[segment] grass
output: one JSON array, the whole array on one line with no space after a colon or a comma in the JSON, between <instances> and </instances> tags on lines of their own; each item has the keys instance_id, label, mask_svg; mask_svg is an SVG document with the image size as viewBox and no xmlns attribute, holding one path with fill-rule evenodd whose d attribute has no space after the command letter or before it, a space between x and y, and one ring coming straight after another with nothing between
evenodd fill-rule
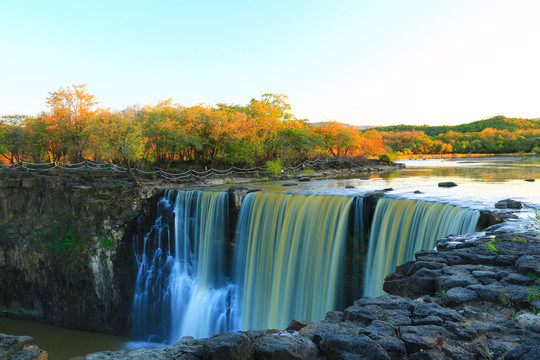
<instances>
[{"instance_id":1,"label":"grass","mask_svg":"<svg viewBox=\"0 0 540 360\"><path fill-rule=\"evenodd\" d=\"M315 170L309 169L305 169L301 171L300 174L305 175L310 174L314 174L315 172Z\"/></svg>"},{"instance_id":2,"label":"grass","mask_svg":"<svg viewBox=\"0 0 540 360\"><path fill-rule=\"evenodd\" d=\"M498 248L495 245L502 241L500 240L502 239L495 239L487 243L483 244L480 245L483 246L487 248L487 250L494 251L494 252L498 252Z\"/></svg>"},{"instance_id":3,"label":"grass","mask_svg":"<svg viewBox=\"0 0 540 360\"><path fill-rule=\"evenodd\" d=\"M534 215L530 217L532 225L532 227L538 230L540 230L540 208L536 208L534 209L535 213Z\"/></svg>"},{"instance_id":4,"label":"grass","mask_svg":"<svg viewBox=\"0 0 540 360\"><path fill-rule=\"evenodd\" d=\"M518 237L515 237L511 240L514 242L527 243L527 240L525 238L517 236Z\"/></svg>"},{"instance_id":5,"label":"grass","mask_svg":"<svg viewBox=\"0 0 540 360\"><path fill-rule=\"evenodd\" d=\"M443 298L445 296L446 292L444 289L441 289L437 291L435 295L440 298Z\"/></svg>"},{"instance_id":6,"label":"grass","mask_svg":"<svg viewBox=\"0 0 540 360\"><path fill-rule=\"evenodd\" d=\"M530 303L534 302L535 301L539 298L538 289L539 288L529 288L528 290L528 294L525 300Z\"/></svg>"},{"instance_id":7,"label":"grass","mask_svg":"<svg viewBox=\"0 0 540 360\"><path fill-rule=\"evenodd\" d=\"M502 294L500 296L500 300L503 305L508 306L510 307L514 305L513 303L506 295Z\"/></svg>"}]
</instances>

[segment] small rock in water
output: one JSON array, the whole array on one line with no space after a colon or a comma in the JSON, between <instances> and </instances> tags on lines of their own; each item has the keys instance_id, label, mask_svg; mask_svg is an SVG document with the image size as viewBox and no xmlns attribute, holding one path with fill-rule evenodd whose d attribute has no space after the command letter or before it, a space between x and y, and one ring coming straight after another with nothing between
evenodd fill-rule
<instances>
[{"instance_id":1,"label":"small rock in water","mask_svg":"<svg viewBox=\"0 0 540 360\"><path fill-rule=\"evenodd\" d=\"M418 190L417 190L413 192L415 193L413 194L422 194L424 193Z\"/></svg>"},{"instance_id":2,"label":"small rock in water","mask_svg":"<svg viewBox=\"0 0 540 360\"><path fill-rule=\"evenodd\" d=\"M345 186L346 189L351 189L355 188L355 186L349 185Z\"/></svg>"},{"instance_id":3,"label":"small rock in water","mask_svg":"<svg viewBox=\"0 0 540 360\"><path fill-rule=\"evenodd\" d=\"M440 182L439 184L438 182L438 187L452 187L459 186L454 182Z\"/></svg>"},{"instance_id":4,"label":"small rock in water","mask_svg":"<svg viewBox=\"0 0 540 360\"><path fill-rule=\"evenodd\" d=\"M295 183L286 183L282 184L282 186L297 186L297 184Z\"/></svg>"},{"instance_id":5,"label":"small rock in water","mask_svg":"<svg viewBox=\"0 0 540 360\"><path fill-rule=\"evenodd\" d=\"M386 192L391 191L393 191L393 188L384 188L382 191Z\"/></svg>"},{"instance_id":6,"label":"small rock in water","mask_svg":"<svg viewBox=\"0 0 540 360\"><path fill-rule=\"evenodd\" d=\"M522 203L519 201L518 201L511 199L503 199L505 200L501 200L496 203L495 206L498 209L521 209L522 207Z\"/></svg>"},{"instance_id":7,"label":"small rock in water","mask_svg":"<svg viewBox=\"0 0 540 360\"><path fill-rule=\"evenodd\" d=\"M524 181L529 182L533 182L536 180L534 179L526 179Z\"/></svg>"},{"instance_id":8,"label":"small rock in water","mask_svg":"<svg viewBox=\"0 0 540 360\"><path fill-rule=\"evenodd\" d=\"M300 182L308 182L312 180L308 177L302 177L297 180Z\"/></svg>"}]
</instances>

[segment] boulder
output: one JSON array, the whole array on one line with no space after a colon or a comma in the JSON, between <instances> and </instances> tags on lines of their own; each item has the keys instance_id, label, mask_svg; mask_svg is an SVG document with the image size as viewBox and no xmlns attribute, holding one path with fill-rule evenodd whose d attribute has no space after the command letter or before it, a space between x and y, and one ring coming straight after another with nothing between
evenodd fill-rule
<instances>
[{"instance_id":1,"label":"boulder","mask_svg":"<svg viewBox=\"0 0 540 360\"><path fill-rule=\"evenodd\" d=\"M522 203L519 201L514 200L510 199L503 199L505 200L501 200L496 203L495 206L498 209L521 209L522 207Z\"/></svg>"},{"instance_id":2,"label":"boulder","mask_svg":"<svg viewBox=\"0 0 540 360\"><path fill-rule=\"evenodd\" d=\"M439 182L438 185L438 187L444 187L448 188L458 186L455 182Z\"/></svg>"},{"instance_id":3,"label":"boulder","mask_svg":"<svg viewBox=\"0 0 540 360\"><path fill-rule=\"evenodd\" d=\"M203 360L251 360L254 356L254 347L247 335L241 332L235 333L224 333L205 340L203 344L204 351Z\"/></svg>"},{"instance_id":4,"label":"boulder","mask_svg":"<svg viewBox=\"0 0 540 360\"><path fill-rule=\"evenodd\" d=\"M46 360L48 356L46 352L33 345L33 338L29 336L13 336L0 333L0 359L19 360Z\"/></svg>"},{"instance_id":5,"label":"boulder","mask_svg":"<svg viewBox=\"0 0 540 360\"><path fill-rule=\"evenodd\" d=\"M297 332L291 330L272 334L262 331L252 331L248 332L254 348L254 358L258 360L308 360L318 358L319 351L316 344L306 337L298 336Z\"/></svg>"},{"instance_id":6,"label":"boulder","mask_svg":"<svg viewBox=\"0 0 540 360\"><path fill-rule=\"evenodd\" d=\"M256 186L252 185L233 185L228 189L229 195L230 203L234 205L235 208L239 210L244 199L249 193L254 192L261 191L262 189Z\"/></svg>"},{"instance_id":7,"label":"boulder","mask_svg":"<svg viewBox=\"0 0 540 360\"><path fill-rule=\"evenodd\" d=\"M536 180L534 179L526 179L524 181L529 182L533 182Z\"/></svg>"}]
</instances>

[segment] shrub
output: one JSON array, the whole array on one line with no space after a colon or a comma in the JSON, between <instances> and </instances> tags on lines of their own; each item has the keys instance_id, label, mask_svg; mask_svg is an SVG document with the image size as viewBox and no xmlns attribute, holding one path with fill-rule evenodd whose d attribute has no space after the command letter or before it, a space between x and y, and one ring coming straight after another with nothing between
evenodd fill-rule
<instances>
[{"instance_id":1,"label":"shrub","mask_svg":"<svg viewBox=\"0 0 540 360\"><path fill-rule=\"evenodd\" d=\"M385 153L378 155L379 161L386 163L393 163L397 156L396 154Z\"/></svg>"},{"instance_id":2,"label":"shrub","mask_svg":"<svg viewBox=\"0 0 540 360\"><path fill-rule=\"evenodd\" d=\"M281 164L279 160L273 161L269 160L271 161L267 161L265 165L266 172L267 172L272 175L276 175L274 176L281 174L282 170Z\"/></svg>"}]
</instances>

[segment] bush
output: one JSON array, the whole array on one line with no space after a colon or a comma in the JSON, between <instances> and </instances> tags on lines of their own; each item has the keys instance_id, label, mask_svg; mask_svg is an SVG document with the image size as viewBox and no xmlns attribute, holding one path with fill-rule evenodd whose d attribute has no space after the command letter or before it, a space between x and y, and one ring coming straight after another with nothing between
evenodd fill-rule
<instances>
[{"instance_id":1,"label":"bush","mask_svg":"<svg viewBox=\"0 0 540 360\"><path fill-rule=\"evenodd\" d=\"M267 161L265 165L266 172L270 173L269 174L277 176L277 175L281 174L282 170L281 164L279 160L275 160L277 161Z\"/></svg>"},{"instance_id":2,"label":"bush","mask_svg":"<svg viewBox=\"0 0 540 360\"><path fill-rule=\"evenodd\" d=\"M386 163L393 163L397 156L396 154L385 153L378 155L379 161Z\"/></svg>"}]
</instances>

